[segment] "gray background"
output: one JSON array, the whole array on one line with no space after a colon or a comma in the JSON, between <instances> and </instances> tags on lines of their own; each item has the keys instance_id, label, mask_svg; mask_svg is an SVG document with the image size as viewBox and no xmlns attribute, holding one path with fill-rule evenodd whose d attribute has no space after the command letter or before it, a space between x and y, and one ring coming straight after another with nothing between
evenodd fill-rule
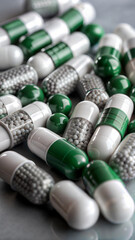
<instances>
[{"instance_id":1,"label":"gray background","mask_svg":"<svg viewBox=\"0 0 135 240\"><path fill-rule=\"evenodd\" d=\"M114 225L109 223L101 217L97 224L90 229L83 231L75 231L69 228L65 222L55 211L49 204L46 206L35 206L31 204L18 194L10 189L11 188L0 179L0 240L70 240L99 240L122 240L135 239L135 216L133 216L132 220L122 225ZM91 0L91 3L95 6L97 13L97 17L95 22L101 24L104 28L106 32L111 32L118 23L122 22L126 22L132 24L135 28L135 0L115 0L111 1L107 0ZM22 0L0 0L0 21L4 21L9 18L17 15L24 12L26 1ZM48 168L44 162L32 154L28 149L26 143L25 143L13 149L21 153L25 156L34 161L39 166L51 173L56 182L64 178L51 169ZM131 181L127 186L130 193L135 201L135 181ZM83 186L81 182L78 185Z\"/></svg>"}]
</instances>

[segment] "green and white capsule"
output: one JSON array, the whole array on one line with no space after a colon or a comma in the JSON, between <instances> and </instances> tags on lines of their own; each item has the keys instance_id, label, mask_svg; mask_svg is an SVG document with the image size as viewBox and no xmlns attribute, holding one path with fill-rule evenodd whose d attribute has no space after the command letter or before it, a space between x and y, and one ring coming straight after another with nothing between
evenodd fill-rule
<instances>
[{"instance_id":1,"label":"green and white capsule","mask_svg":"<svg viewBox=\"0 0 135 240\"><path fill-rule=\"evenodd\" d=\"M54 183L53 179L48 173L36 166L34 162L13 151L9 151L2 153L0 156L0 178L2 178L5 182L9 184L13 190L18 192L19 193L31 202L38 205L45 204L49 199L49 194L52 187Z\"/></svg>"},{"instance_id":2,"label":"green and white capsule","mask_svg":"<svg viewBox=\"0 0 135 240\"><path fill-rule=\"evenodd\" d=\"M54 94L61 93L67 95L68 95L75 91L79 79L81 79L83 75L89 72L93 67L93 61L89 56L85 55L81 55L79 58L77 57L70 60L62 66L57 69L46 77L43 81L42 84L42 88L46 97L50 97L49 96Z\"/></svg>"},{"instance_id":3,"label":"green and white capsule","mask_svg":"<svg viewBox=\"0 0 135 240\"><path fill-rule=\"evenodd\" d=\"M77 87L77 90L82 100L90 101L94 103L99 107L100 111L102 111L109 97L105 89L104 83L103 82L101 78L94 74L94 72L86 74L78 81Z\"/></svg>"},{"instance_id":4,"label":"green and white capsule","mask_svg":"<svg viewBox=\"0 0 135 240\"><path fill-rule=\"evenodd\" d=\"M22 35L31 34L36 31L42 28L44 23L42 18L38 13L34 12L29 12L20 16L14 20L5 24L0 27L0 46L2 46L16 43Z\"/></svg>"},{"instance_id":5,"label":"green and white capsule","mask_svg":"<svg viewBox=\"0 0 135 240\"><path fill-rule=\"evenodd\" d=\"M76 32L65 38L60 42L54 46L51 47L46 50L43 51L38 53L34 56L32 57L28 60L28 64L34 68L37 72L38 73L38 77L42 79L48 75L56 69L65 63L69 60L75 57L77 57L85 53L89 50L90 46L90 43L88 37L84 34L80 32Z\"/></svg>"},{"instance_id":6,"label":"green and white capsule","mask_svg":"<svg viewBox=\"0 0 135 240\"><path fill-rule=\"evenodd\" d=\"M109 160L115 150L118 146L126 131L127 127L132 115L134 107L132 100L127 96L123 94L116 94L109 98L109 99L106 104L104 109L96 125L96 128L94 133L88 145L87 151L90 158L90 159L94 160L98 160L99 158L105 161Z\"/></svg>"},{"instance_id":7,"label":"green and white capsule","mask_svg":"<svg viewBox=\"0 0 135 240\"><path fill-rule=\"evenodd\" d=\"M81 189L74 183L70 181L61 181L54 185L50 192L50 201L52 205L57 211L66 221L68 225L75 229L79 230L83 230L91 227L97 222L99 215L99 209L97 203L91 198Z\"/></svg>"},{"instance_id":8,"label":"green and white capsule","mask_svg":"<svg viewBox=\"0 0 135 240\"><path fill-rule=\"evenodd\" d=\"M97 160L87 165L83 172L83 181L86 188L86 189L91 196L93 196L96 201L97 202L104 217L109 221L116 224L120 224L126 222L133 216L134 210L134 202L133 200L126 189L122 181L114 171L104 162L100 160Z\"/></svg>"},{"instance_id":9,"label":"green and white capsule","mask_svg":"<svg viewBox=\"0 0 135 240\"><path fill-rule=\"evenodd\" d=\"M119 24L115 31L116 32L118 36L120 36L123 41L123 63L126 73L127 76L134 86L135 84L135 29L131 28L133 27L127 24Z\"/></svg>"},{"instance_id":10,"label":"green and white capsule","mask_svg":"<svg viewBox=\"0 0 135 240\"><path fill-rule=\"evenodd\" d=\"M22 106L21 101L15 96L11 95L7 95L5 96L1 96L0 99L0 119L6 116L11 114L16 111L22 108Z\"/></svg>"},{"instance_id":11,"label":"green and white capsule","mask_svg":"<svg viewBox=\"0 0 135 240\"><path fill-rule=\"evenodd\" d=\"M55 18L45 23L44 28L40 30L25 38L19 45L23 51L25 58L28 58L40 51L41 49L46 47L51 44L55 44L59 42L61 40L67 35L75 31L80 28L84 24L88 24L92 22L95 16L95 11L92 5L88 3L81 3L72 8L69 10L59 18Z\"/></svg>"},{"instance_id":12,"label":"green and white capsule","mask_svg":"<svg viewBox=\"0 0 135 240\"><path fill-rule=\"evenodd\" d=\"M118 75L121 71L121 66L120 62L122 47L122 41L120 37L115 34L105 34L101 39L99 43L99 46L95 61L95 71L97 75L104 78L109 77L113 77Z\"/></svg>"},{"instance_id":13,"label":"green and white capsule","mask_svg":"<svg viewBox=\"0 0 135 240\"><path fill-rule=\"evenodd\" d=\"M53 16L58 15L60 15L80 2L80 0L27 0L27 9L29 10L33 10L39 13L39 14L45 18L55 17Z\"/></svg>"},{"instance_id":14,"label":"green and white capsule","mask_svg":"<svg viewBox=\"0 0 135 240\"><path fill-rule=\"evenodd\" d=\"M35 129L29 134L28 141L28 145L29 149L39 157L45 161L49 165L54 168L59 172L66 176L66 177L70 179L75 180L81 177L82 172L83 168L87 165L89 161L87 156L83 151L78 148L74 146L58 135L51 131L45 128L40 127L36 129Z\"/></svg>"}]
</instances>

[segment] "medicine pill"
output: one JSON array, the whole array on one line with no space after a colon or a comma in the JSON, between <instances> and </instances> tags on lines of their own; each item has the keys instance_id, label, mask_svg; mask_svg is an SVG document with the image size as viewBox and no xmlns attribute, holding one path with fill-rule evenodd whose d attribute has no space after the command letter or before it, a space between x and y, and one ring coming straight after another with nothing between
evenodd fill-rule
<instances>
[{"instance_id":1,"label":"medicine pill","mask_svg":"<svg viewBox=\"0 0 135 240\"><path fill-rule=\"evenodd\" d=\"M36 129L35 129L29 134L28 141L28 145L29 149L39 157L45 161L49 165L64 175L68 178L74 180L76 180L81 177L82 172L83 168L87 165L89 161L87 155L82 151L78 148L74 146L58 135L51 131L45 128L40 127Z\"/></svg>"},{"instance_id":2,"label":"medicine pill","mask_svg":"<svg viewBox=\"0 0 135 240\"><path fill-rule=\"evenodd\" d=\"M21 36L28 34L31 34L36 31L42 28L43 26L43 20L41 16L38 13L34 12L28 12L9 22L5 24L0 27L0 46L9 45L17 42Z\"/></svg>"},{"instance_id":3,"label":"medicine pill","mask_svg":"<svg viewBox=\"0 0 135 240\"><path fill-rule=\"evenodd\" d=\"M113 77L118 75L121 71L121 66L120 61L122 49L122 41L120 37L115 34L105 34L101 39L99 43L99 46L95 61L95 71L97 75L104 78L109 77Z\"/></svg>"},{"instance_id":4,"label":"medicine pill","mask_svg":"<svg viewBox=\"0 0 135 240\"><path fill-rule=\"evenodd\" d=\"M36 11L41 15L46 18L56 16L54 15L60 14L60 15L78 3L80 0L49 0L28 0L27 3L27 8L28 10L32 10Z\"/></svg>"},{"instance_id":5,"label":"medicine pill","mask_svg":"<svg viewBox=\"0 0 135 240\"><path fill-rule=\"evenodd\" d=\"M49 106L53 114L54 113L62 113L68 116L70 112L72 107L72 103L70 99L70 98L65 95L61 94L55 94L51 96L50 96L47 102L47 103Z\"/></svg>"},{"instance_id":6,"label":"medicine pill","mask_svg":"<svg viewBox=\"0 0 135 240\"><path fill-rule=\"evenodd\" d=\"M87 33L90 40L91 46L97 45L100 40L103 36L104 34L104 30L100 25L93 23L89 24L87 24L82 27L81 30L83 33L87 35Z\"/></svg>"},{"instance_id":7,"label":"medicine pill","mask_svg":"<svg viewBox=\"0 0 135 240\"><path fill-rule=\"evenodd\" d=\"M36 32L31 35L26 37L19 45L21 48L24 54L27 59L32 56L38 52L43 48L47 47L48 45L53 44L53 45L57 43L61 40L67 35L75 31L80 28L83 24L88 24L94 19L95 15L95 11L92 5L88 3L79 3L79 4L75 6L62 15L61 17L52 19L44 24L44 25L43 29ZM93 35L92 33L89 35Z\"/></svg>"},{"instance_id":8,"label":"medicine pill","mask_svg":"<svg viewBox=\"0 0 135 240\"><path fill-rule=\"evenodd\" d=\"M134 202L133 200L127 191L122 181L114 171L104 162L100 160L97 160L87 165L83 172L83 179L86 189L90 195L94 197L94 198L98 204L102 213L107 220L111 222L116 224L120 224L125 222L129 220L132 216L134 212Z\"/></svg>"},{"instance_id":9,"label":"medicine pill","mask_svg":"<svg viewBox=\"0 0 135 240\"><path fill-rule=\"evenodd\" d=\"M71 227L79 230L83 230L91 227L97 222L99 215L99 209L97 203L91 198L81 189L71 181L61 181L54 185L50 193L50 201L52 205L64 219L65 219L69 226L71 226Z\"/></svg>"},{"instance_id":10,"label":"medicine pill","mask_svg":"<svg viewBox=\"0 0 135 240\"><path fill-rule=\"evenodd\" d=\"M65 114L61 113L55 113L53 114L49 117L48 118L46 124L46 128L47 128L52 131L59 135L63 134L64 131L67 125L69 119L68 118Z\"/></svg>"},{"instance_id":11,"label":"medicine pill","mask_svg":"<svg viewBox=\"0 0 135 240\"><path fill-rule=\"evenodd\" d=\"M37 71L38 75L39 78L43 78L50 74L52 72L57 68L61 66L61 65L65 63L69 60L75 57L77 57L84 53L85 53L89 50L90 44L89 40L87 37L87 36L80 32L76 32L68 36L61 41L63 42L60 42L54 46L51 47L44 51L38 53L34 56L32 57L28 60L28 64L34 68Z\"/></svg>"},{"instance_id":12,"label":"medicine pill","mask_svg":"<svg viewBox=\"0 0 135 240\"><path fill-rule=\"evenodd\" d=\"M108 95L113 95L119 93L120 93L124 94L129 95L129 94L131 90L132 85L130 81L126 76L122 75L117 75L119 76L116 76L110 79L109 80L106 85L108 93L110 94Z\"/></svg>"},{"instance_id":13,"label":"medicine pill","mask_svg":"<svg viewBox=\"0 0 135 240\"><path fill-rule=\"evenodd\" d=\"M97 106L93 103L89 101L81 101L83 102L79 102L74 109L70 119L65 130L63 137L66 138L67 141L79 148L85 151L90 140L90 136L91 137L94 130L94 127L98 119L99 115L99 110Z\"/></svg>"},{"instance_id":14,"label":"medicine pill","mask_svg":"<svg viewBox=\"0 0 135 240\"><path fill-rule=\"evenodd\" d=\"M18 66L22 64L24 59L22 50L18 47L14 45L8 45L6 46L0 47L0 70L4 70L14 67Z\"/></svg>"},{"instance_id":15,"label":"medicine pill","mask_svg":"<svg viewBox=\"0 0 135 240\"><path fill-rule=\"evenodd\" d=\"M0 152L13 147L21 143L26 139L29 134L33 129L41 126L45 126L46 121L49 116L51 115L51 111L48 106L44 103L40 102L35 102L31 104L30 104L23 108L11 114L12 115L7 116L0 120Z\"/></svg>"},{"instance_id":16,"label":"medicine pill","mask_svg":"<svg viewBox=\"0 0 135 240\"><path fill-rule=\"evenodd\" d=\"M12 95L7 95L5 96L1 96L0 99L0 119L6 116L11 114L16 111L22 108L21 101L16 97Z\"/></svg>"},{"instance_id":17,"label":"medicine pill","mask_svg":"<svg viewBox=\"0 0 135 240\"><path fill-rule=\"evenodd\" d=\"M78 81L83 75L90 71L93 67L93 61L89 56L85 55L81 55L79 58L77 57L73 59L72 59L62 66L60 67L50 74L43 80L42 84L42 88L44 92L45 96L49 97L49 96L54 94L61 93L67 95L71 94L76 89Z\"/></svg>"},{"instance_id":18,"label":"medicine pill","mask_svg":"<svg viewBox=\"0 0 135 240\"><path fill-rule=\"evenodd\" d=\"M0 95L13 94L17 94L18 90L19 90L24 86L28 84L37 84L38 80L38 77L36 72L34 68L29 66L30 65L21 65L3 72L1 73L0 74Z\"/></svg>"},{"instance_id":19,"label":"medicine pill","mask_svg":"<svg viewBox=\"0 0 135 240\"><path fill-rule=\"evenodd\" d=\"M46 172L40 168L36 166L34 162L13 151L9 151L2 153L0 156L0 176L5 182L9 184L14 191L16 191L22 195L31 202L35 204L45 204L49 199L49 193L54 183L54 181L52 177Z\"/></svg>"},{"instance_id":20,"label":"medicine pill","mask_svg":"<svg viewBox=\"0 0 135 240\"><path fill-rule=\"evenodd\" d=\"M78 82L77 86L77 90L82 100L86 99L84 100L90 101L94 103L99 107L100 111L102 111L109 97L105 89L105 88L104 84L101 78L96 75L93 72L89 74L85 74Z\"/></svg>"},{"instance_id":21,"label":"medicine pill","mask_svg":"<svg viewBox=\"0 0 135 240\"><path fill-rule=\"evenodd\" d=\"M127 96L123 94L116 94L109 98L107 102L105 107L96 125L96 128L94 133L88 145L87 151L90 158L90 159L94 160L98 160L99 158L105 161L109 160L109 159L115 150L118 146L122 138L123 138L129 122L131 118L133 112L133 108L134 108L132 100Z\"/></svg>"}]
</instances>

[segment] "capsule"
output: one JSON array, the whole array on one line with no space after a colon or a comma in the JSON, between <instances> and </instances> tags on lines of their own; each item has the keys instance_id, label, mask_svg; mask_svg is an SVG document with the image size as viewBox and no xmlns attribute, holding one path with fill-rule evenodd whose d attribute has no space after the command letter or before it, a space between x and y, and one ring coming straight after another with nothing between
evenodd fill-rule
<instances>
[{"instance_id":1,"label":"capsule","mask_svg":"<svg viewBox=\"0 0 135 240\"><path fill-rule=\"evenodd\" d=\"M0 70L4 70L14 67L18 66L22 64L24 59L22 50L18 47L14 45L8 45L6 46L0 47Z\"/></svg>"},{"instance_id":2,"label":"capsule","mask_svg":"<svg viewBox=\"0 0 135 240\"><path fill-rule=\"evenodd\" d=\"M93 72L89 74L85 74L78 82L77 86L77 90L82 100L85 100L90 101L94 103L99 107L100 111L103 109L109 97L105 89L104 83L103 82L101 78L96 75Z\"/></svg>"},{"instance_id":3,"label":"capsule","mask_svg":"<svg viewBox=\"0 0 135 240\"><path fill-rule=\"evenodd\" d=\"M131 180L135 178L135 133L130 133L132 134L127 135L124 139L120 144L113 154L110 160L109 159L109 164L113 169L120 177L121 179L126 181Z\"/></svg>"},{"instance_id":4,"label":"capsule","mask_svg":"<svg viewBox=\"0 0 135 240\"><path fill-rule=\"evenodd\" d=\"M59 18L55 18L45 23L44 28L40 30L25 38L19 45L23 51L24 54L26 59L27 59L35 54L41 50L41 49L46 47L51 44L55 44L59 42L61 40L67 35L75 31L80 28L83 24L88 24L94 19L95 15L95 11L92 5L88 3L80 3L73 8L69 10Z\"/></svg>"},{"instance_id":5,"label":"capsule","mask_svg":"<svg viewBox=\"0 0 135 240\"><path fill-rule=\"evenodd\" d=\"M89 161L87 155L82 151L68 142L64 139L60 137L60 136L45 128L39 127L31 132L31 134L29 134L28 141L28 145L29 149L39 157L45 161L49 165L70 179L75 180L81 177L82 172L83 168L87 165Z\"/></svg>"},{"instance_id":6,"label":"capsule","mask_svg":"<svg viewBox=\"0 0 135 240\"><path fill-rule=\"evenodd\" d=\"M71 8L75 5L79 3L80 0L49 0L50 1L42 0L28 0L27 3L27 9L29 10L33 10L37 12L42 16L45 18L52 17L59 14L60 15L64 13L66 11Z\"/></svg>"},{"instance_id":7,"label":"capsule","mask_svg":"<svg viewBox=\"0 0 135 240\"><path fill-rule=\"evenodd\" d=\"M113 95L119 93L120 93L124 94L129 95L129 94L131 90L132 85L130 81L126 76L122 75L117 75L119 76L116 76L110 79L109 80L106 85L107 90L109 94L109 95Z\"/></svg>"},{"instance_id":8,"label":"capsule","mask_svg":"<svg viewBox=\"0 0 135 240\"><path fill-rule=\"evenodd\" d=\"M97 202L104 217L109 221L116 224L120 224L128 221L132 216L134 212L134 202L133 200L126 189L122 181L114 171L104 162L100 160L97 160L87 165L83 172L83 181L86 188L86 189L91 196L93 196L96 201Z\"/></svg>"},{"instance_id":9,"label":"capsule","mask_svg":"<svg viewBox=\"0 0 135 240\"><path fill-rule=\"evenodd\" d=\"M109 77L113 77L118 75L121 71L121 66L120 61L122 49L122 41L120 37L115 34L105 34L101 39L99 43L99 46L95 61L95 71L97 75L104 78Z\"/></svg>"},{"instance_id":10,"label":"capsule","mask_svg":"<svg viewBox=\"0 0 135 240\"><path fill-rule=\"evenodd\" d=\"M83 102L79 102L74 109L74 110L68 123L63 136L67 141L84 151L86 151L88 143L89 143L91 137L94 130L94 127L98 119L99 115L99 110L97 106L93 103L89 101L81 101Z\"/></svg>"},{"instance_id":11,"label":"capsule","mask_svg":"<svg viewBox=\"0 0 135 240\"><path fill-rule=\"evenodd\" d=\"M11 94L16 95L18 91L19 90L24 86L28 84L37 84L38 80L38 77L36 72L34 68L30 66L26 65L21 65L3 72L1 73L0 74L0 95L2 95Z\"/></svg>"},{"instance_id":12,"label":"capsule","mask_svg":"<svg viewBox=\"0 0 135 240\"><path fill-rule=\"evenodd\" d=\"M107 161L111 156L115 150L118 146L122 138L123 138L129 122L131 118L133 112L133 108L134 108L132 100L127 96L123 94L116 94L109 98L109 99L96 125L96 128L94 133L88 145L87 151L90 158L91 159L96 160L101 159L105 161Z\"/></svg>"},{"instance_id":13,"label":"capsule","mask_svg":"<svg viewBox=\"0 0 135 240\"><path fill-rule=\"evenodd\" d=\"M85 192L72 182L67 180L68 181L63 181L59 182L53 186L50 192L50 201L52 205L61 216L65 219L69 226L78 230L83 230L91 227L97 222L99 215L99 208L96 202L85 193Z\"/></svg>"},{"instance_id":14,"label":"capsule","mask_svg":"<svg viewBox=\"0 0 135 240\"><path fill-rule=\"evenodd\" d=\"M49 199L49 193L54 183L54 181L52 177L46 172L40 168L36 166L34 162L13 151L9 151L2 153L0 156L0 178L2 178L5 182L9 184L13 190L19 193L31 202L40 205L46 203Z\"/></svg>"},{"instance_id":15,"label":"capsule","mask_svg":"<svg viewBox=\"0 0 135 240\"><path fill-rule=\"evenodd\" d=\"M89 50L90 44L88 37L84 34L80 32L76 32L72 34L63 39L63 41L49 48L48 49L38 53L34 56L32 57L28 60L28 64L34 68L37 71L38 75L39 78L43 78L50 74L52 72L57 68L61 66L61 65L65 63L72 58L80 56L80 55L85 53Z\"/></svg>"},{"instance_id":16,"label":"capsule","mask_svg":"<svg viewBox=\"0 0 135 240\"><path fill-rule=\"evenodd\" d=\"M27 137L32 130L36 128L41 126L45 126L46 121L49 116L51 115L51 111L48 106L44 103L40 102L36 102L32 103L8 116L7 116L0 120L0 152L5 150L9 148L12 148L17 145L23 142Z\"/></svg>"},{"instance_id":17,"label":"capsule","mask_svg":"<svg viewBox=\"0 0 135 240\"><path fill-rule=\"evenodd\" d=\"M17 42L21 36L28 34L31 34L36 31L42 28L43 26L43 20L41 16L38 13L34 12L28 12L9 22L5 24L0 27L0 46L3 46L13 44Z\"/></svg>"},{"instance_id":18,"label":"capsule","mask_svg":"<svg viewBox=\"0 0 135 240\"><path fill-rule=\"evenodd\" d=\"M1 96L0 99L0 119L6 116L11 114L16 111L22 108L21 101L16 97L12 95L7 95L5 96Z\"/></svg>"},{"instance_id":19,"label":"capsule","mask_svg":"<svg viewBox=\"0 0 135 240\"><path fill-rule=\"evenodd\" d=\"M44 92L46 97L48 97L51 95L59 93L67 95L71 94L76 89L78 81L83 75L90 71L93 67L93 61L89 56L85 55L81 55L79 58L77 57L73 59L72 59L62 66L57 69L46 77L43 81L42 84L42 88Z\"/></svg>"}]
</instances>

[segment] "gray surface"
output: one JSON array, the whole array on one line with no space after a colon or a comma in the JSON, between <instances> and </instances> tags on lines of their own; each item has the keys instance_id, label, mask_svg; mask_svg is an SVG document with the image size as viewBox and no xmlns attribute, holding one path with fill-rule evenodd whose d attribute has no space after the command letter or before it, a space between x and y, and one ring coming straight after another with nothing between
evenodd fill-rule
<instances>
[{"instance_id":1,"label":"gray surface","mask_svg":"<svg viewBox=\"0 0 135 240\"><path fill-rule=\"evenodd\" d=\"M0 179L0 240L70 240L100 240L122 240L135 239L135 215L130 222L120 225L114 225L109 223L101 217L97 224L93 227L85 231L75 231L69 228L62 218L52 209L50 205L38 207L31 204L24 199L18 194L13 191ZM106 31L111 32L118 23L123 22L127 22L131 24L135 27L134 17L135 9L135 0L91 0L97 11L97 17L96 22L101 24L105 29ZM0 15L2 20L5 19L5 16L11 17L18 13L23 12L24 2L23 0L0 0ZM47 167L44 162L32 154L28 149L26 143L25 143L13 149L16 151L23 154L25 156L34 161L41 167L45 169L52 174L56 181L62 180L62 176L56 173ZM135 201L135 181L133 181L128 184L128 189Z\"/></svg>"}]
</instances>

